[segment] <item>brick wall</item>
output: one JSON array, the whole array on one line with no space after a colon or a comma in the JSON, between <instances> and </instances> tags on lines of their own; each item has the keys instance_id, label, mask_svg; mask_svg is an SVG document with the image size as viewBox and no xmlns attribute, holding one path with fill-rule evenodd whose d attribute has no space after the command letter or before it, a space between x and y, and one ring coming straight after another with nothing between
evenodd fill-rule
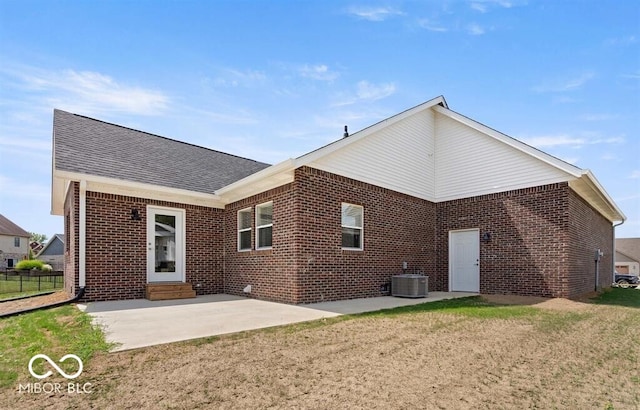
<instances>
[{"instance_id":1,"label":"brick wall","mask_svg":"<svg viewBox=\"0 0 640 410\"><path fill-rule=\"evenodd\" d=\"M186 281L193 284L198 294L220 293L223 289L222 232L222 210L204 207L93 192L88 191L87 196L86 288L85 299L95 301L143 298L146 281L147 257L146 206L151 205L182 209L186 210ZM139 210L141 220L131 220L131 211L134 207Z\"/></svg>"},{"instance_id":2,"label":"brick wall","mask_svg":"<svg viewBox=\"0 0 640 410\"><path fill-rule=\"evenodd\" d=\"M436 204L376 186L308 167L296 169L294 182L228 205L224 210L87 191L87 276L86 301L143 298L146 281L146 205L186 209L186 280L194 285L199 294L225 293L243 295L244 286L252 285L250 297L289 303L306 303L381 295L380 286L389 282L391 276L402 272L402 262L407 261L410 272L418 269L429 275L429 290L448 291L448 231L474 228L491 234L490 241L480 241L480 289L483 293L570 297L593 290L595 273L594 250L600 247L605 253L600 266L600 284L605 287L610 282L612 234L611 224L571 190L566 182L444 202ZM66 225L74 227L74 234L67 233L65 288L70 293L78 293L78 229L79 191L77 183L73 183L65 202ZM364 251L341 249L341 206L343 202L364 206ZM268 250L255 250L255 206L273 201L273 247ZM252 209L252 250L237 252L237 211L246 208ZM131 208L139 209L142 221L131 221Z\"/></svg>"},{"instance_id":3,"label":"brick wall","mask_svg":"<svg viewBox=\"0 0 640 410\"><path fill-rule=\"evenodd\" d=\"M229 294L244 295L243 289L248 285L252 286L251 293L246 296L282 302L294 303L297 299L298 285L296 280L297 272L297 251L295 242L298 236L297 229L297 204L293 183L282 186L228 205L225 209L224 225L225 233L225 259L224 292ZM273 200L273 215L272 248L268 250L256 250L256 237L255 206ZM252 213L251 250L239 252L237 244L237 211L251 207Z\"/></svg>"},{"instance_id":4,"label":"brick wall","mask_svg":"<svg viewBox=\"0 0 640 410\"><path fill-rule=\"evenodd\" d=\"M567 280L569 285L568 290L568 297L576 296L595 291L596 274L595 251L599 248L603 253L598 269L599 288L610 286L613 280L612 265L614 230L611 223L595 210L574 192L570 190L569 201L569 242Z\"/></svg>"},{"instance_id":5,"label":"brick wall","mask_svg":"<svg viewBox=\"0 0 640 410\"><path fill-rule=\"evenodd\" d=\"M435 245L434 241L436 209L433 203L366 183L307 167L296 169L295 177L297 191L299 230L298 238L299 260L299 285L298 302L311 302L381 296L380 286L390 282L392 275L402 273L402 262L407 261L409 271L420 270L431 277L435 276ZM341 206L343 202L364 206L364 247L363 251L341 250Z\"/></svg>"},{"instance_id":6,"label":"brick wall","mask_svg":"<svg viewBox=\"0 0 640 410\"><path fill-rule=\"evenodd\" d=\"M380 286L389 282L391 275L401 273L403 260L408 262L409 270L419 269L428 274L434 274L435 245L433 239L435 224L435 205L429 202L351 179L306 167L296 169L293 183L229 205L226 209L225 224L225 293L242 294L242 287L252 284L252 297L292 303L303 303L377 296L381 295ZM341 202L364 206L364 251L355 251L341 249ZM255 205L273 200L273 248L267 251L255 251ZM237 211L251 206L253 211L252 252L237 252Z\"/></svg>"},{"instance_id":7,"label":"brick wall","mask_svg":"<svg viewBox=\"0 0 640 410\"><path fill-rule=\"evenodd\" d=\"M438 203L437 207L438 227L437 235L438 273L435 278L434 287L440 290L448 290L448 236L450 230L479 228L481 238L486 231L492 235L489 241L480 241L480 293L499 294L510 294L564 297L568 296L570 284L566 278L568 266L570 189L566 183L560 183Z\"/></svg>"}]
</instances>

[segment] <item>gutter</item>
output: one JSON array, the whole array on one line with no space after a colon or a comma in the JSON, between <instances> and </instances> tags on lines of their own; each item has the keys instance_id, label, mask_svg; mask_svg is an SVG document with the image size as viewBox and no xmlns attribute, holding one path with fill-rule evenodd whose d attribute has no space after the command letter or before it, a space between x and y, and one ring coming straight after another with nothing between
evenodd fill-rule
<instances>
[{"instance_id":1,"label":"gutter","mask_svg":"<svg viewBox=\"0 0 640 410\"><path fill-rule=\"evenodd\" d=\"M0 314L0 318L5 318L14 316L35 311L45 309L53 308L61 306L79 301L83 297L85 292L85 288L81 286L79 293L75 296L67 300L46 305L34 307L12 312L7 313L3 314Z\"/></svg>"}]
</instances>

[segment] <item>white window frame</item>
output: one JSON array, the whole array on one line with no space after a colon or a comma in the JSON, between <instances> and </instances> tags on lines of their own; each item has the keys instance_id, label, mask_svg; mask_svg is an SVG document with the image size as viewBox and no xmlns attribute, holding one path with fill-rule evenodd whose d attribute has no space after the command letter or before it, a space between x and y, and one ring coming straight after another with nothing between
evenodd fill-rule
<instances>
[{"instance_id":1,"label":"white window frame","mask_svg":"<svg viewBox=\"0 0 640 410\"><path fill-rule=\"evenodd\" d=\"M256 227L255 241L256 239L255 246L256 250L265 250L272 249L272 246L260 246L260 233L261 229L263 229L271 227L272 236L271 241L273 244L273 223L260 225L259 224L260 209L271 205L272 211L272 219L273 217L273 200L268 202L256 205L255 215Z\"/></svg>"},{"instance_id":2,"label":"white window frame","mask_svg":"<svg viewBox=\"0 0 640 410\"><path fill-rule=\"evenodd\" d=\"M364 206L360 205L342 202L341 205L341 233L340 240L342 245L342 228L356 229L360 230L360 247L346 247L342 246L342 250L346 250L361 251L364 249ZM359 227L357 226L344 225L342 222L342 209L345 205L361 209L361 214L362 226Z\"/></svg>"},{"instance_id":3,"label":"white window frame","mask_svg":"<svg viewBox=\"0 0 640 410\"><path fill-rule=\"evenodd\" d=\"M21 238L19 237L14 237L14 247L16 248L20 248L21 246Z\"/></svg>"},{"instance_id":4,"label":"white window frame","mask_svg":"<svg viewBox=\"0 0 640 410\"><path fill-rule=\"evenodd\" d=\"M251 207L242 209L237 212L237 252L246 252L252 250L252 246L250 243L249 248L241 248L241 232L251 232L252 228L251 224L248 228L241 228L240 224L241 222L240 213L247 212L251 213L252 209ZM251 237L251 233L249 236ZM252 220L252 218L249 219Z\"/></svg>"}]
</instances>

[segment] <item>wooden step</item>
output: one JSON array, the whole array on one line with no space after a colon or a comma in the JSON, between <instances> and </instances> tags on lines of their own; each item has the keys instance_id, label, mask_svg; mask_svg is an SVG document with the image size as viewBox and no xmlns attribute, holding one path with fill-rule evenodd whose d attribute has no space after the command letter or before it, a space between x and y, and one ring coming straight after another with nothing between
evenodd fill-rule
<instances>
[{"instance_id":1,"label":"wooden step","mask_svg":"<svg viewBox=\"0 0 640 410\"><path fill-rule=\"evenodd\" d=\"M166 300L177 299L194 298L196 297L196 293L190 283L176 282L157 282L153 283L146 284L146 298L150 300Z\"/></svg>"}]
</instances>

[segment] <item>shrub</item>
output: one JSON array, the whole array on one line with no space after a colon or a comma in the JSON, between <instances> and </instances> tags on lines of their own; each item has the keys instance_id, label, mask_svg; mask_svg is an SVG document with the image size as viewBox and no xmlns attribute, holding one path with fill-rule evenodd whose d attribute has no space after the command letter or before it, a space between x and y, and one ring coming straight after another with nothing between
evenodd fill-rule
<instances>
[{"instance_id":1,"label":"shrub","mask_svg":"<svg viewBox=\"0 0 640 410\"><path fill-rule=\"evenodd\" d=\"M23 260L21 261L20 261L16 264L15 269L20 270L27 270L36 269L41 270L44 264L44 262L39 260Z\"/></svg>"},{"instance_id":2,"label":"shrub","mask_svg":"<svg viewBox=\"0 0 640 410\"><path fill-rule=\"evenodd\" d=\"M44 264L41 269L42 271L51 272L53 269L51 265L49 264Z\"/></svg>"}]
</instances>

